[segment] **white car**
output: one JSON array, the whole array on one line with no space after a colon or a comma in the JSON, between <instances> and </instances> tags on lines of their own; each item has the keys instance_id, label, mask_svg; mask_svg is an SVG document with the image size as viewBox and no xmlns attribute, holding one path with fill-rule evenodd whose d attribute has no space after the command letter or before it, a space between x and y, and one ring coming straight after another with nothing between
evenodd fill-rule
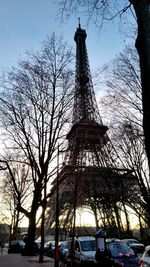
<instances>
[{"instance_id":1,"label":"white car","mask_svg":"<svg viewBox=\"0 0 150 267\"><path fill-rule=\"evenodd\" d=\"M150 245L148 246L146 246L142 256L140 260L141 260L141 264L140 267L150 267Z\"/></svg>"},{"instance_id":2,"label":"white car","mask_svg":"<svg viewBox=\"0 0 150 267\"><path fill-rule=\"evenodd\" d=\"M73 259L75 266L80 266L96 262L95 258L96 248L96 241L94 237L90 236L85 236L81 237L75 238L74 243L74 254Z\"/></svg>"}]
</instances>

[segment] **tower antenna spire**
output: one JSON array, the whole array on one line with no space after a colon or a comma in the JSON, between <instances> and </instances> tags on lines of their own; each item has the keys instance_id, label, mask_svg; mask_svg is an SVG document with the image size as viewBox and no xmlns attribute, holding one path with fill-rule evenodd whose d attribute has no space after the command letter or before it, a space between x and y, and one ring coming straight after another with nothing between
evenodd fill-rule
<instances>
[{"instance_id":1,"label":"tower antenna spire","mask_svg":"<svg viewBox=\"0 0 150 267\"><path fill-rule=\"evenodd\" d=\"M81 29L80 18L81 17L78 17L79 29Z\"/></svg>"}]
</instances>

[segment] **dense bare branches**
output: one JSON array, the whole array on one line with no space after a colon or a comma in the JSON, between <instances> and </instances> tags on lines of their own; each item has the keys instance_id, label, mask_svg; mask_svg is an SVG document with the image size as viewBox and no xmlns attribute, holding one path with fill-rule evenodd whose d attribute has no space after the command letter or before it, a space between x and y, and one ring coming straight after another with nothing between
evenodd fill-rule
<instances>
[{"instance_id":1,"label":"dense bare branches","mask_svg":"<svg viewBox=\"0 0 150 267\"><path fill-rule=\"evenodd\" d=\"M105 72L106 76L106 82L108 90L107 95L102 99L101 105L104 104L105 110L105 118L108 114L108 116L111 121L110 125L113 132L112 136L113 142L119 154L127 167L131 169L135 172L138 179L138 183L141 191L141 196L139 196L138 191L134 194L133 201L126 204L133 209L134 209L133 203L135 198L136 207L135 211L143 216L143 217L149 226L149 189L150 191L149 182L150 184L149 175L149 171L147 159L144 142L144 137L142 123L143 110L142 107L142 89L140 81L139 59L135 50L130 48L131 47L126 47L126 49L116 57L108 67Z\"/></svg>"},{"instance_id":2,"label":"dense bare branches","mask_svg":"<svg viewBox=\"0 0 150 267\"><path fill-rule=\"evenodd\" d=\"M71 63L74 57L71 49L63 42L62 38L58 38L53 34L43 43L43 49L37 53L27 53L27 60L21 61L18 69L12 69L2 81L3 91L0 96L0 122L7 137L6 146L20 154L18 161L23 162L26 167L30 169L30 174L32 178L32 182L33 190L30 204L30 208L27 213L22 205L18 205L18 210L26 214L29 219L29 245L34 241L36 217L36 213L40 205L45 202L43 201L46 197L48 190L47 184L52 175L52 171L55 166L53 161L56 154L55 150L58 142L62 143L67 127L69 120L70 108L72 101L72 76ZM18 184L14 183L16 188L15 189L16 194L18 194ZM11 176L11 168L6 164Z\"/></svg>"},{"instance_id":3,"label":"dense bare branches","mask_svg":"<svg viewBox=\"0 0 150 267\"><path fill-rule=\"evenodd\" d=\"M131 4L129 1L121 0L114 0L110 1L106 0L102 1L98 0L91 0L93 1L85 0L77 0L73 1L69 0L57 0L59 8L59 16L61 20L64 20L64 18L68 17L74 13L80 14L82 18L83 15L87 17L87 23L91 22L95 24L100 29L104 22L112 20L119 17L121 18L124 15L126 15L126 10L130 10Z\"/></svg>"},{"instance_id":4,"label":"dense bare branches","mask_svg":"<svg viewBox=\"0 0 150 267\"><path fill-rule=\"evenodd\" d=\"M105 77L108 94L105 98L105 104L107 103L110 109L109 115L111 115L112 122L111 124L121 121L125 121L129 119L129 117L133 124L139 126L142 132L142 117L143 113L142 106L142 90L140 78L140 73L138 56L135 50L130 47L126 47L124 51L117 56L110 64L106 66L105 71ZM103 105L103 100L102 103Z\"/></svg>"}]
</instances>

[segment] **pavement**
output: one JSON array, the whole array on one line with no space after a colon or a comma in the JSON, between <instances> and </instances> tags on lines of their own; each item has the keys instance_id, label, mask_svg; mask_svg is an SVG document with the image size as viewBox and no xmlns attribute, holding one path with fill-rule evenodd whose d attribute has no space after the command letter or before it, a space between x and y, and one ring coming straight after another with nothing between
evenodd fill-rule
<instances>
[{"instance_id":1,"label":"pavement","mask_svg":"<svg viewBox=\"0 0 150 267\"><path fill-rule=\"evenodd\" d=\"M44 256L44 261L43 263L39 263L38 260L39 260L39 256L22 256L19 254L8 254L6 249L4 249L3 254L0 254L0 267L34 267L54 267L54 259Z\"/></svg>"}]
</instances>

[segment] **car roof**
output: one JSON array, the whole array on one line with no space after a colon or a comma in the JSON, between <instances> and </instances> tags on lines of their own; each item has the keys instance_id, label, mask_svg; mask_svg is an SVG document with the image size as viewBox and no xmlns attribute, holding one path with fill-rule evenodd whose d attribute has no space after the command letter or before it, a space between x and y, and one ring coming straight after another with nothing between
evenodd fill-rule
<instances>
[{"instance_id":1,"label":"car roof","mask_svg":"<svg viewBox=\"0 0 150 267\"><path fill-rule=\"evenodd\" d=\"M22 240L11 240L11 244L10 242L11 245L19 243L24 244L26 243Z\"/></svg>"},{"instance_id":2,"label":"car roof","mask_svg":"<svg viewBox=\"0 0 150 267\"><path fill-rule=\"evenodd\" d=\"M120 242L122 240L115 238L106 238L106 243L111 242Z\"/></svg>"},{"instance_id":3,"label":"car roof","mask_svg":"<svg viewBox=\"0 0 150 267\"><path fill-rule=\"evenodd\" d=\"M134 241L138 242L138 240L134 238L125 238L120 240L125 241Z\"/></svg>"},{"instance_id":4,"label":"car roof","mask_svg":"<svg viewBox=\"0 0 150 267\"><path fill-rule=\"evenodd\" d=\"M96 240L95 237L91 236L78 236L80 237L76 237L75 240L85 241L90 240Z\"/></svg>"},{"instance_id":5,"label":"car roof","mask_svg":"<svg viewBox=\"0 0 150 267\"><path fill-rule=\"evenodd\" d=\"M14 239L16 240L11 240L11 242L25 242L21 239Z\"/></svg>"}]
</instances>

